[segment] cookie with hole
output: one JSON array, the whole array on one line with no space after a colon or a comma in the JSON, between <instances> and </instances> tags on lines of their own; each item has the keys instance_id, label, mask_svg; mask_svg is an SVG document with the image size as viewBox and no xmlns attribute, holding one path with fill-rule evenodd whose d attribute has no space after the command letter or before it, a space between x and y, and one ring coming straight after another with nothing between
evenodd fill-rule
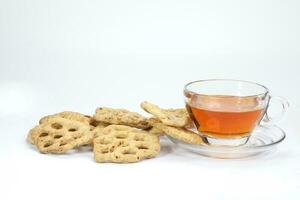
<instances>
[{"instance_id":1,"label":"cookie with hole","mask_svg":"<svg viewBox=\"0 0 300 200\"><path fill-rule=\"evenodd\" d=\"M147 101L145 101L141 103L141 108L143 109L154 116L164 124L166 125L178 127L182 127L186 126L189 122L189 117L188 113L185 108L177 109L164 109L154 104Z\"/></svg>"},{"instance_id":2,"label":"cookie with hole","mask_svg":"<svg viewBox=\"0 0 300 200\"><path fill-rule=\"evenodd\" d=\"M148 132L131 127L122 125L111 125L103 129L102 134L93 141L93 146L94 158L96 162L129 163L138 162L144 159L149 159L154 157L159 154L160 150L160 146L159 137L153 134L149 134Z\"/></svg>"},{"instance_id":3,"label":"cookie with hole","mask_svg":"<svg viewBox=\"0 0 300 200\"><path fill-rule=\"evenodd\" d=\"M55 117L47 120L47 123L43 123L37 126L30 130L28 137L29 142L36 145L37 149L42 153L50 153L59 154L68 152L70 150L84 145L91 144L94 137L94 135L90 130L90 126L87 124L59 117Z\"/></svg>"},{"instance_id":4,"label":"cookie with hole","mask_svg":"<svg viewBox=\"0 0 300 200\"><path fill-rule=\"evenodd\" d=\"M106 123L100 122L98 122L96 126L90 131L92 131L94 135L94 139L98 137L103 134L104 127L105 128L109 126L111 125Z\"/></svg>"},{"instance_id":5,"label":"cookie with hole","mask_svg":"<svg viewBox=\"0 0 300 200\"><path fill-rule=\"evenodd\" d=\"M120 125L124 125L137 128L144 129L150 128L150 126L146 118L139 114L138 113L129 111L125 109L121 109L102 107L98 107L100 108L97 108L95 113L93 117L94 120L110 124Z\"/></svg>"},{"instance_id":6,"label":"cookie with hole","mask_svg":"<svg viewBox=\"0 0 300 200\"><path fill-rule=\"evenodd\" d=\"M202 137L196 133L185 128L174 127L166 125L162 123L155 123L154 126L155 127L160 130L164 132L165 134L183 142L191 144L199 144L203 143Z\"/></svg>"}]
</instances>

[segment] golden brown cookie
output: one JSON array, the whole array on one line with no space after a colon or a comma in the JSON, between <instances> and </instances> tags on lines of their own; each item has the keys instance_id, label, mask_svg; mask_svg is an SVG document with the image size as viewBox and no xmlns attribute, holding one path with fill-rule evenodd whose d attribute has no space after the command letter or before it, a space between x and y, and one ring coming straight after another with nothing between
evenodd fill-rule
<instances>
[{"instance_id":1,"label":"golden brown cookie","mask_svg":"<svg viewBox=\"0 0 300 200\"><path fill-rule=\"evenodd\" d=\"M120 125L124 125L138 128L142 129L146 129L150 127L146 118L139 114L138 113L129 111L125 109L117 109L111 108L101 107L96 109L96 112L93 118L97 121L106 123L111 124Z\"/></svg>"},{"instance_id":2,"label":"golden brown cookie","mask_svg":"<svg viewBox=\"0 0 300 200\"><path fill-rule=\"evenodd\" d=\"M155 123L161 123L159 120L153 117L152 117L148 119L148 122L151 126L151 128L147 129L147 133L148 132L152 134L160 136L164 135L164 132L161 130L155 127L154 126Z\"/></svg>"},{"instance_id":3,"label":"golden brown cookie","mask_svg":"<svg viewBox=\"0 0 300 200\"><path fill-rule=\"evenodd\" d=\"M52 117L47 120L47 124L46 122L39 125L30 130L28 137L29 142L36 145L38 149L41 153L55 153L57 154L62 153L66 153L67 151L86 144L91 144L93 139L94 135L90 130L90 126L86 124L80 122L67 119L59 117Z\"/></svg>"},{"instance_id":4,"label":"golden brown cookie","mask_svg":"<svg viewBox=\"0 0 300 200\"><path fill-rule=\"evenodd\" d=\"M94 138L96 138L103 134L103 129L107 127L108 126L110 125L105 123L99 122L98 122L97 126L93 128L92 132L94 133Z\"/></svg>"},{"instance_id":5,"label":"golden brown cookie","mask_svg":"<svg viewBox=\"0 0 300 200\"><path fill-rule=\"evenodd\" d=\"M161 123L161 122L158 118L154 117L151 117L147 119L149 124L152 126L156 123Z\"/></svg>"},{"instance_id":6,"label":"golden brown cookie","mask_svg":"<svg viewBox=\"0 0 300 200\"><path fill-rule=\"evenodd\" d=\"M111 125L103 129L102 133L94 141L94 149L93 147L94 154L94 158L96 162L107 162L124 163L128 163L137 162L143 159L153 158L160 152L160 148L159 137L155 135L147 133L146 131L139 130L131 127L120 125Z\"/></svg>"},{"instance_id":7,"label":"golden brown cookie","mask_svg":"<svg viewBox=\"0 0 300 200\"><path fill-rule=\"evenodd\" d=\"M62 118L67 119L73 121L75 121L86 124L87 125L92 123L92 119L90 116L82 114L77 112L69 111L66 111L58 113L51 115L50 115L43 117L39 120L39 124L44 124L48 123L54 118ZM32 138L32 134L28 134L27 141L32 144L34 144L34 139ZM92 124L91 127L92 130L94 128Z\"/></svg>"},{"instance_id":8,"label":"golden brown cookie","mask_svg":"<svg viewBox=\"0 0 300 200\"><path fill-rule=\"evenodd\" d=\"M58 113L51 115L49 115L44 117L39 120L39 124L47 123L50 119L54 118L59 117L71 120L76 121L83 123L88 124L90 123L91 117L87 115L82 114L77 112L69 111L65 111L63 112Z\"/></svg>"},{"instance_id":9,"label":"golden brown cookie","mask_svg":"<svg viewBox=\"0 0 300 200\"><path fill-rule=\"evenodd\" d=\"M30 144L34 145L35 144L33 136L33 131L39 126L36 126L30 130L27 136L27 140Z\"/></svg>"},{"instance_id":10,"label":"golden brown cookie","mask_svg":"<svg viewBox=\"0 0 300 200\"><path fill-rule=\"evenodd\" d=\"M164 132L161 130L155 127L153 127L147 130L147 132L151 134L158 135L156 136L160 136L164 135Z\"/></svg>"},{"instance_id":11,"label":"golden brown cookie","mask_svg":"<svg viewBox=\"0 0 300 200\"><path fill-rule=\"evenodd\" d=\"M154 126L155 127L158 129L162 130L165 134L170 136L181 141L191 144L199 144L203 142L202 137L197 134L193 132L183 128L174 127L165 125L162 123L155 123Z\"/></svg>"},{"instance_id":12,"label":"golden brown cookie","mask_svg":"<svg viewBox=\"0 0 300 200\"><path fill-rule=\"evenodd\" d=\"M163 124L171 126L179 127L183 127L187 125L189 121L189 117L187 112L186 109L163 109L156 105L146 101L145 101L141 103L141 107L147 112L153 115L160 120Z\"/></svg>"}]
</instances>

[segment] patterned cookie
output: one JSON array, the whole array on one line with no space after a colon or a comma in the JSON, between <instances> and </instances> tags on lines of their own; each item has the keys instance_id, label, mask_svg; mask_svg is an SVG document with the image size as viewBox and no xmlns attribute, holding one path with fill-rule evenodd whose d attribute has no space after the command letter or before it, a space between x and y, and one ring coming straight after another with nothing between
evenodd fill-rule
<instances>
[{"instance_id":1,"label":"patterned cookie","mask_svg":"<svg viewBox=\"0 0 300 200\"><path fill-rule=\"evenodd\" d=\"M91 123L90 122L91 118L90 116L81 114L81 113L69 111L65 111L63 112L58 113L51 115L49 115L44 117L39 120L39 124L47 123L50 119L54 118L59 117L71 120L76 121L87 124Z\"/></svg>"},{"instance_id":2,"label":"patterned cookie","mask_svg":"<svg viewBox=\"0 0 300 200\"><path fill-rule=\"evenodd\" d=\"M165 125L162 123L155 123L154 126L155 127L163 131L165 134L170 136L181 141L191 144L198 144L203 143L201 136L193 132L183 128L174 127Z\"/></svg>"},{"instance_id":3,"label":"patterned cookie","mask_svg":"<svg viewBox=\"0 0 300 200\"><path fill-rule=\"evenodd\" d=\"M159 137L155 135L147 133L146 131L139 130L131 127L120 125L111 125L103 129L102 134L94 140L94 149L93 147L94 154L94 158L96 162L105 162L124 163L128 163L137 162L144 159L152 158L159 154L160 148Z\"/></svg>"},{"instance_id":4,"label":"patterned cookie","mask_svg":"<svg viewBox=\"0 0 300 200\"><path fill-rule=\"evenodd\" d=\"M95 128L94 127L92 131L94 135L94 138L96 138L103 134L104 127L105 128L110 125L105 123L99 122L98 122L96 127Z\"/></svg>"},{"instance_id":5,"label":"patterned cookie","mask_svg":"<svg viewBox=\"0 0 300 200\"><path fill-rule=\"evenodd\" d=\"M86 144L91 144L93 139L94 135L90 130L90 126L86 124L76 121L74 121L59 117L50 117L52 118L47 120L47 123L43 123L31 129L28 136L28 140L32 143L36 145L38 149L41 153L53 153L57 154L66 153L67 151Z\"/></svg>"},{"instance_id":6,"label":"patterned cookie","mask_svg":"<svg viewBox=\"0 0 300 200\"><path fill-rule=\"evenodd\" d=\"M90 124L91 122L91 117L87 115L84 115L80 113L71 111L66 111L58 113L51 115L49 115L44 117L39 120L39 124L44 124L49 123L49 121L53 119L58 117L74 121L80 122L86 124ZM34 144L34 139L30 136L32 136L32 134L28 134L27 140L29 143ZM93 127L91 124L91 129L93 129Z\"/></svg>"},{"instance_id":7,"label":"patterned cookie","mask_svg":"<svg viewBox=\"0 0 300 200\"><path fill-rule=\"evenodd\" d=\"M189 117L187 112L186 109L163 109L158 106L146 101L145 101L141 103L141 107L147 112L153 115L166 125L178 127L183 127L187 125L189 120Z\"/></svg>"},{"instance_id":8,"label":"patterned cookie","mask_svg":"<svg viewBox=\"0 0 300 200\"><path fill-rule=\"evenodd\" d=\"M138 128L142 129L146 129L150 127L148 123L146 118L141 115L137 113L133 112L123 109L117 109L102 107L96 109L96 112L93 118L97 121L106 123L111 124L120 125L124 125Z\"/></svg>"}]
</instances>

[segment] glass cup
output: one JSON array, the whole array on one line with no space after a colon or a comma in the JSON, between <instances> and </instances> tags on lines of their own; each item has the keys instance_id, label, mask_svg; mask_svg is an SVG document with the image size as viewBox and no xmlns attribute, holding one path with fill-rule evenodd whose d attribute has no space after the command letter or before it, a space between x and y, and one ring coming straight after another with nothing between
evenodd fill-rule
<instances>
[{"instance_id":1,"label":"glass cup","mask_svg":"<svg viewBox=\"0 0 300 200\"><path fill-rule=\"evenodd\" d=\"M270 96L268 88L262 85L252 82L239 80L221 79L213 79L209 80L202 80L190 82L184 86L184 91L186 107L192 120L195 124L199 133L203 136L204 140L207 144L214 145L238 146L245 144L248 140L251 133L262 121L273 124L283 116L289 104L284 98ZM275 117L271 117L268 113L270 99L279 101L282 106L281 112Z\"/></svg>"}]
</instances>

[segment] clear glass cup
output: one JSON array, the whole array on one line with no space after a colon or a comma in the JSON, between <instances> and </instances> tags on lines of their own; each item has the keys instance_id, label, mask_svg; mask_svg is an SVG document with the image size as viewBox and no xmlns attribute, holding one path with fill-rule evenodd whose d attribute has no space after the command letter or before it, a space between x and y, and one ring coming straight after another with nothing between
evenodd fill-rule
<instances>
[{"instance_id":1,"label":"clear glass cup","mask_svg":"<svg viewBox=\"0 0 300 200\"><path fill-rule=\"evenodd\" d=\"M262 85L252 82L239 80L221 79L211 79L209 80L201 80L191 82L185 85L184 92L186 107L192 120L207 144L214 145L239 146L245 144L248 140L253 130L260 124L262 120L267 123L273 123L281 118L284 114L289 104L283 97L271 97L268 88ZM268 113L270 99L280 101L282 108L278 116L272 118Z\"/></svg>"}]
</instances>

